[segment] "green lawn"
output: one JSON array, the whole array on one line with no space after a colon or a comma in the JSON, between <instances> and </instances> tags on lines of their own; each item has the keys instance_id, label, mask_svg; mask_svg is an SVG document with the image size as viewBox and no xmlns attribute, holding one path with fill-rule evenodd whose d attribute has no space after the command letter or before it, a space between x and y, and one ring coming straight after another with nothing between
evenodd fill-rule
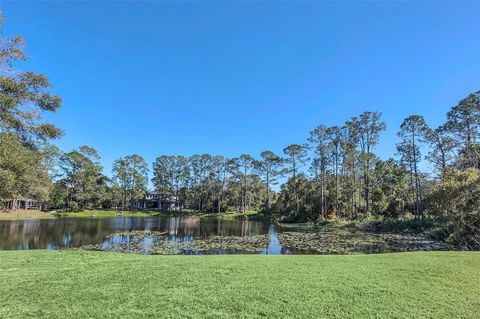
<instances>
[{"instance_id":1,"label":"green lawn","mask_svg":"<svg viewBox=\"0 0 480 319\"><path fill-rule=\"evenodd\" d=\"M217 213L212 213L206 212L198 213L196 214L202 217L209 218L209 217L223 219L247 219L252 218L254 219L259 216L257 211L247 211L243 212L233 211L229 211L225 212Z\"/></svg>"},{"instance_id":2,"label":"green lawn","mask_svg":"<svg viewBox=\"0 0 480 319\"><path fill-rule=\"evenodd\" d=\"M181 211L160 211L152 210L130 211L126 210L120 215L125 216L161 216L166 217L175 216L198 216L208 218L208 217L224 219L229 219L246 218L251 217L257 215L257 212L253 211L248 211L244 213L240 212L227 212L215 213L203 212ZM114 217L119 215L119 212L112 210L85 210L77 212L71 212L53 213L53 216L60 217L95 217L99 218L104 217Z\"/></svg>"},{"instance_id":3,"label":"green lawn","mask_svg":"<svg viewBox=\"0 0 480 319\"><path fill-rule=\"evenodd\" d=\"M9 212L4 212L0 211L0 220L16 220L39 219L52 219L62 217L72 217L87 218L91 217L100 218L106 218L119 216L120 212L106 209L107 210L84 210L76 212L58 212L54 211L50 212L45 212L34 210L20 210ZM253 211L248 211L244 213L240 212L225 212L219 213L197 212L184 211L184 212L175 211L167 212L161 212L154 210L130 211L126 210L121 213L121 215L126 217L135 216L159 216L168 217L173 216L194 215L207 218L234 219L254 218L258 217L257 212Z\"/></svg>"},{"instance_id":4,"label":"green lawn","mask_svg":"<svg viewBox=\"0 0 480 319\"><path fill-rule=\"evenodd\" d=\"M261 256L257 255L201 256L148 256L76 251L0 251L0 318L258 318L262 317L273 318L480 318L480 252L441 252L338 256Z\"/></svg>"},{"instance_id":5,"label":"green lawn","mask_svg":"<svg viewBox=\"0 0 480 319\"><path fill-rule=\"evenodd\" d=\"M48 212L44 212L36 210L15 210L17 211L8 212L0 211L0 220L17 220L38 219L54 219L55 217L52 213Z\"/></svg>"},{"instance_id":6,"label":"green lawn","mask_svg":"<svg viewBox=\"0 0 480 319\"><path fill-rule=\"evenodd\" d=\"M20 220L43 219L52 219L62 217L76 217L85 218L94 217L98 218L109 217L115 217L119 215L119 212L112 210L86 210L75 212L58 212L54 211L50 212L46 212L35 210L16 210L18 211L4 212L0 212L0 220ZM153 216L159 213L155 211L125 211L120 215L125 216Z\"/></svg>"},{"instance_id":7,"label":"green lawn","mask_svg":"<svg viewBox=\"0 0 480 319\"><path fill-rule=\"evenodd\" d=\"M76 212L56 212L51 214L57 217L79 217L83 218L90 217L95 217L99 218L108 217L115 217L120 215L123 216L151 216L159 213L155 211L130 211L126 210L122 212L117 211L113 210L83 210Z\"/></svg>"}]
</instances>

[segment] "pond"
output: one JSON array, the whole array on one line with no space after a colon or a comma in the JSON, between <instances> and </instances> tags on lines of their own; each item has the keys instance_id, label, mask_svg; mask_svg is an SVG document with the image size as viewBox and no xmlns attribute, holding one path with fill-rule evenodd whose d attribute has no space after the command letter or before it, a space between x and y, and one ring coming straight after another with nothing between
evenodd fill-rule
<instances>
[{"instance_id":1,"label":"pond","mask_svg":"<svg viewBox=\"0 0 480 319\"><path fill-rule=\"evenodd\" d=\"M276 225L268 222L241 220L228 220L191 216L169 217L125 217L119 216L112 218L71 218L0 221L0 250L18 250L41 249L53 250L78 248L92 250L147 254L242 254L246 253L265 254L327 254L374 253L404 251L446 249L445 245L420 236L368 233L355 230L347 231L333 227L303 228Z\"/></svg>"},{"instance_id":2,"label":"pond","mask_svg":"<svg viewBox=\"0 0 480 319\"><path fill-rule=\"evenodd\" d=\"M26 220L0 221L0 250L14 250L47 249L52 250L84 247L90 249L122 251L140 251L145 254L154 253L154 248L158 248L160 241L162 247L175 246L180 249L171 249L171 253L194 254L250 253L287 254L293 251L281 247L278 241L276 227L272 224L257 221L210 219L193 216L167 217L118 217L110 218L70 218ZM242 245L216 245L204 241L210 238L218 239L223 238L262 238L254 242ZM202 240L203 245L201 251L188 244ZM264 244L261 248L258 244Z\"/></svg>"}]
</instances>

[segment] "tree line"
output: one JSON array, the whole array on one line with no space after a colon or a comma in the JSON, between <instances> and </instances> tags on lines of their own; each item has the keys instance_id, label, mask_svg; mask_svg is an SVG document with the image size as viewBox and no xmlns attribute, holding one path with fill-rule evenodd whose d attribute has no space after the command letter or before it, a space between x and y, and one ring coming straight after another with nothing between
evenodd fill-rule
<instances>
[{"instance_id":1,"label":"tree line","mask_svg":"<svg viewBox=\"0 0 480 319\"><path fill-rule=\"evenodd\" d=\"M479 228L480 202L479 188L480 150L480 90L468 95L446 113L446 121L438 127L430 127L420 114L406 117L398 129L397 153L391 158L383 160L374 152L382 134L387 128L380 112L369 111L355 116L338 125L331 126L319 125L311 131L303 143L286 146L280 155L266 149L257 156L245 154L230 159L221 155L199 154L188 156L162 155L156 158L152 166L152 188L163 199L173 199L178 210L218 212L233 210L244 212L254 210L270 216L275 215L285 221L317 221L335 217L355 219L371 216L399 217L411 213L417 219L435 216L451 219L457 226L476 234ZM62 130L43 120L43 114L56 111L62 104L60 97L51 92L51 85L45 76L36 72L18 70L14 66L27 59L23 52L24 40L17 36L5 38L1 35L0 44L0 201L5 205L15 199L28 198L35 199L46 207L71 210L100 207L121 207L126 209L130 200L145 197L149 183L149 165L141 155L133 154L118 159L113 163L111 177L104 176L98 152L87 145L65 153L53 146L52 141L64 135ZM470 238L468 245L479 245L478 235ZM273 186L283 181L277 192Z\"/></svg>"}]
</instances>

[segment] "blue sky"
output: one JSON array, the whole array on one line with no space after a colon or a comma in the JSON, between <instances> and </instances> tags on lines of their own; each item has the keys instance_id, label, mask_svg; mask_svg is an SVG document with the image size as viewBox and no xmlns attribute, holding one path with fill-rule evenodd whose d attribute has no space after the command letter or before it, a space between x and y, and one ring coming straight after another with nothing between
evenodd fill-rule
<instances>
[{"instance_id":1,"label":"blue sky","mask_svg":"<svg viewBox=\"0 0 480 319\"><path fill-rule=\"evenodd\" d=\"M63 108L47 118L65 130L65 136L57 143L64 151L86 144L99 150L107 174L116 158L134 153L142 154L150 164L158 155L206 153L236 156L242 153L258 154L267 149L280 153L287 144L305 142L309 131L319 124L338 125L365 110L381 111L388 126L376 151L383 159L394 155L397 131L402 120L410 114L419 113L432 125L440 124L449 108L469 93L480 89L480 2L187 2L72 2L48 1L26 2L0 1L0 7L6 16L5 33L23 35L27 41L26 52L30 60L19 67L45 73L63 100Z\"/></svg>"}]
</instances>

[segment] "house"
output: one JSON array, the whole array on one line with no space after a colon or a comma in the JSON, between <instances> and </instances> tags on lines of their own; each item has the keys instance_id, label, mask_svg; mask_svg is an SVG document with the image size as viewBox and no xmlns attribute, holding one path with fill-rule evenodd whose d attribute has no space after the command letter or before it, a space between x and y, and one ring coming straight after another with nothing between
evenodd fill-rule
<instances>
[{"instance_id":1,"label":"house","mask_svg":"<svg viewBox=\"0 0 480 319\"><path fill-rule=\"evenodd\" d=\"M34 209L40 209L41 207L38 201L32 199L22 198L16 198L18 199L13 199L5 203L5 209L9 210L14 209L21 209L25 210Z\"/></svg>"},{"instance_id":2,"label":"house","mask_svg":"<svg viewBox=\"0 0 480 319\"><path fill-rule=\"evenodd\" d=\"M177 198L173 196L168 198L161 198L160 194L151 192L148 192L143 199L134 199L129 202L129 209L134 210L142 209L161 210L174 210L179 208Z\"/></svg>"}]
</instances>

